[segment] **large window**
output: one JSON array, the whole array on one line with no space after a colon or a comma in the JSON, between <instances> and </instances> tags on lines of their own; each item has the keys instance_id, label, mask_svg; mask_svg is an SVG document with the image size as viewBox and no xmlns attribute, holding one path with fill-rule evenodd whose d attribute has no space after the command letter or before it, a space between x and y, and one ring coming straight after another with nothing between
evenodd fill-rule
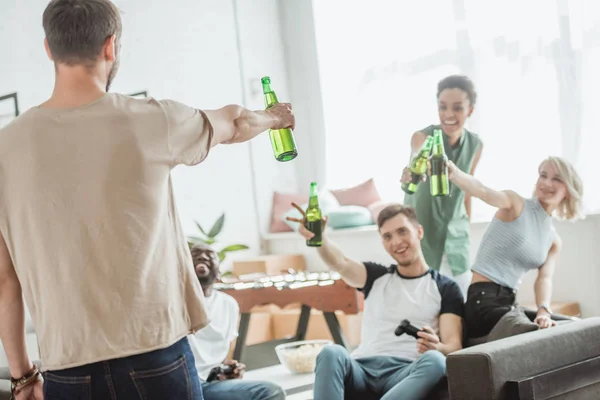
<instances>
[{"instance_id":1,"label":"large window","mask_svg":"<svg viewBox=\"0 0 600 400\"><path fill-rule=\"evenodd\" d=\"M437 81L450 74L459 73L469 75L475 82L479 97L476 110L466 127L480 135L484 143L484 153L476 175L489 186L500 189L512 189L526 196L531 194L537 175L537 165L548 154L563 156L575 163L584 180L587 211L600 210L600 187L595 187L595 156L600 143L594 119L600 109L600 77L600 3L595 0L578 1L512 0L496 3L477 0L424 0L410 3L378 0L356 2L330 0L313 2L325 121L327 150L326 167L328 185L335 187L350 186L374 176L382 196L390 200L401 200L403 195L398 182L403 167L408 161L410 136L416 131L438 121L435 96ZM475 200L473 207L473 221L489 220L494 210Z\"/></svg>"}]
</instances>

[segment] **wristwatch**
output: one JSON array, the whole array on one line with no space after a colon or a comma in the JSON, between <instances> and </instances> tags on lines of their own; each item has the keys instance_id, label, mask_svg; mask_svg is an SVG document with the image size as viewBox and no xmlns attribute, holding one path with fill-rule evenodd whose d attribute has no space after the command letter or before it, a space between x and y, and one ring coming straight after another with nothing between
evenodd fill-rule
<instances>
[{"instance_id":1,"label":"wristwatch","mask_svg":"<svg viewBox=\"0 0 600 400\"><path fill-rule=\"evenodd\" d=\"M545 304L541 304L540 306L539 304L537 311L539 312L542 308L546 310L549 314L553 314L553 313L549 305Z\"/></svg>"}]
</instances>

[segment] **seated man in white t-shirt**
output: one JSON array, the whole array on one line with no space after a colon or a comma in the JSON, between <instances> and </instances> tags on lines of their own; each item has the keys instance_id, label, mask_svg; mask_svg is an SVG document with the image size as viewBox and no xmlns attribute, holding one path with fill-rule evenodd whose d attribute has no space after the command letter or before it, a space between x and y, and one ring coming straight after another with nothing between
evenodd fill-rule
<instances>
[{"instance_id":1,"label":"seated man in white t-shirt","mask_svg":"<svg viewBox=\"0 0 600 400\"><path fill-rule=\"evenodd\" d=\"M205 328L188 337L195 359L195 364L202 383L202 389L205 400L278 400L285 399L285 392L281 387L273 383L258 381L246 381L242 379L245 366L235 361L226 359L233 341L237 336L239 306L235 299L227 294L213 289L213 285L219 276L219 260L217 254L210 248L201 244L192 247L192 257L196 272L205 296L205 305L210 322ZM237 366L230 374L219 374L216 379L210 382L206 381L212 369L222 364Z\"/></svg>"},{"instance_id":2,"label":"seated man in white t-shirt","mask_svg":"<svg viewBox=\"0 0 600 400\"><path fill-rule=\"evenodd\" d=\"M323 234L323 245L317 248L320 256L331 269L338 272L347 284L363 292L365 297L360 344L350 355L345 348L338 345L326 346L317 357L314 400L341 400L345 398L418 399L424 399L446 373L446 355L462 348L462 323L464 300L459 287L454 281L429 268L422 254L420 241L423 236L423 227L418 223L414 209L397 204L388 206L380 212L377 223L384 248L397 263L388 267L372 262L361 263L348 257ZM397 336L395 331L404 319L422 331L417 333L419 340L405 333ZM314 235L305 228L305 219L287 218L300 223L299 231L307 240Z\"/></svg>"}]
</instances>

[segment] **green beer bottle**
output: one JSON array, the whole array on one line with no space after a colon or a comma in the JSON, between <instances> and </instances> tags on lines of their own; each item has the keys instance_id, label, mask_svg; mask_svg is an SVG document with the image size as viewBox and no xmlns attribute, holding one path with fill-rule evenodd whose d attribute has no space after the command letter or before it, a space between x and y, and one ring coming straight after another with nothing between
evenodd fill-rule
<instances>
[{"instance_id":1,"label":"green beer bottle","mask_svg":"<svg viewBox=\"0 0 600 400\"><path fill-rule=\"evenodd\" d=\"M277 161L284 162L292 160L298 156L294 136L292 131L289 127L282 129L270 129L269 134L274 154ZM266 76L261 79L265 103L266 110L279 102L275 93L271 88L270 83L270 77Z\"/></svg>"},{"instance_id":2,"label":"green beer bottle","mask_svg":"<svg viewBox=\"0 0 600 400\"><path fill-rule=\"evenodd\" d=\"M317 186L317 182L312 182L310 186L310 193L309 204L306 213L306 228L315 235L312 238L306 241L307 246L318 247L322 245L322 229L323 231L322 213L319 206Z\"/></svg>"},{"instance_id":3,"label":"green beer bottle","mask_svg":"<svg viewBox=\"0 0 600 400\"><path fill-rule=\"evenodd\" d=\"M413 194L416 192L417 188L423 177L427 172L428 164L428 160L433 144L433 137L429 136L426 139L419 152L413 159L409 168L411 175L411 181L407 182L402 185L402 190L408 194Z\"/></svg>"},{"instance_id":4,"label":"green beer bottle","mask_svg":"<svg viewBox=\"0 0 600 400\"><path fill-rule=\"evenodd\" d=\"M449 183L447 167L446 163L448 159L445 153L443 141L443 135L442 131L438 129L439 130L434 130L433 139L433 147L431 159L431 168L430 187L432 196L449 196Z\"/></svg>"}]
</instances>

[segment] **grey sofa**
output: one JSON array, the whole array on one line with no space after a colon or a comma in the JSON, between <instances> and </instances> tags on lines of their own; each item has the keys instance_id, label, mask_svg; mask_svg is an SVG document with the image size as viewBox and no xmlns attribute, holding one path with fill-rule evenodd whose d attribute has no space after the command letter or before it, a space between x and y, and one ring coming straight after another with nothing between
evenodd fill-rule
<instances>
[{"instance_id":1,"label":"grey sofa","mask_svg":"<svg viewBox=\"0 0 600 400\"><path fill-rule=\"evenodd\" d=\"M528 333L470 347L451 354L447 357L447 368L449 395L451 400L577 400L585 400L600 399L600 316L575 321L552 328Z\"/></svg>"}]
</instances>

